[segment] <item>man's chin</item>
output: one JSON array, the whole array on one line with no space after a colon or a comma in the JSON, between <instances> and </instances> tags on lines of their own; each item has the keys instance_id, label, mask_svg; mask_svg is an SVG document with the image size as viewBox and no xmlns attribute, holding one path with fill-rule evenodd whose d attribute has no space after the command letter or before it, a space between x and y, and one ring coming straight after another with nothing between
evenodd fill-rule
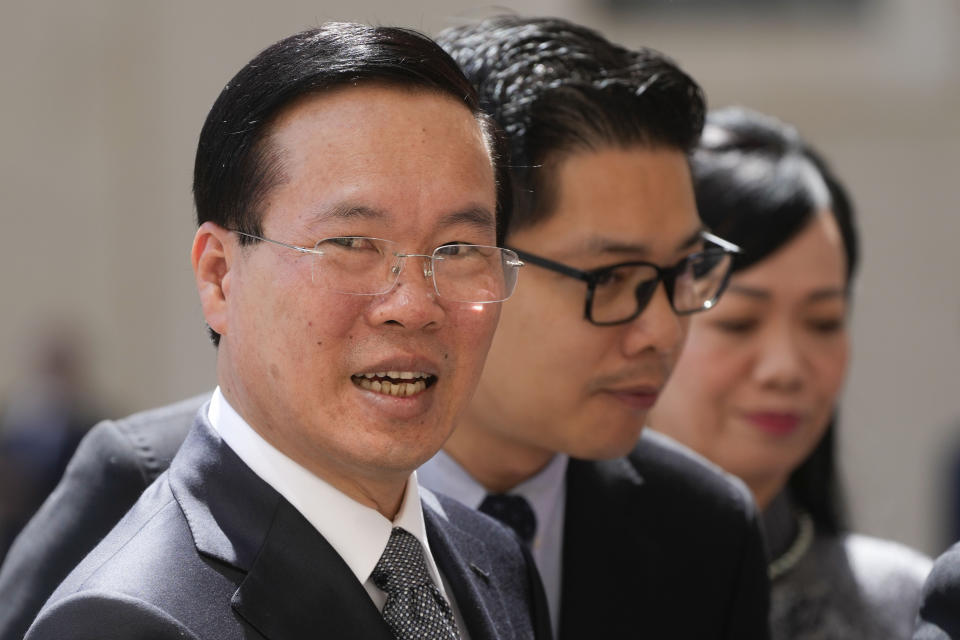
<instances>
[{"instance_id":1,"label":"man's chin","mask_svg":"<svg viewBox=\"0 0 960 640\"><path fill-rule=\"evenodd\" d=\"M366 455L361 459L370 470L383 470L390 474L409 474L433 457L442 447L449 435L449 430L436 429L428 431L419 431L416 435L407 431L407 438L398 432L381 433L381 437L376 438L376 442L371 442Z\"/></svg>"},{"instance_id":2,"label":"man's chin","mask_svg":"<svg viewBox=\"0 0 960 640\"><path fill-rule=\"evenodd\" d=\"M565 453L574 458L599 461L620 458L630 453L634 449L643 430L643 421L636 425L632 424L615 430L603 429L598 429L592 433L592 437L588 437L571 445Z\"/></svg>"}]
</instances>

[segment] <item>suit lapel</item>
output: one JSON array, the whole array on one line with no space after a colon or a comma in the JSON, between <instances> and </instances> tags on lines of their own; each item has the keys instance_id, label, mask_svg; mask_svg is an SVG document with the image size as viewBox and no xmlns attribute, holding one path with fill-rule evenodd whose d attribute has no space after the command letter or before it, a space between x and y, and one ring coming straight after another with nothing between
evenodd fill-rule
<instances>
[{"instance_id":1,"label":"suit lapel","mask_svg":"<svg viewBox=\"0 0 960 640\"><path fill-rule=\"evenodd\" d=\"M274 640L320 637L341 640L391 640L389 629L364 588L343 560L299 512L245 465L208 424L204 406L170 469L171 488L186 517L198 552L246 573L231 601L234 611L265 637Z\"/></svg>"},{"instance_id":2,"label":"suit lapel","mask_svg":"<svg viewBox=\"0 0 960 640\"><path fill-rule=\"evenodd\" d=\"M561 586L561 616L557 635L559 639L589 637L597 632L597 621L623 619L623 612L633 610L642 602L646 608L656 596L657 589L651 577L659 574L655 565L665 560L657 544L647 536L637 514L645 512L646 493L643 489L644 480L626 458L600 462L571 460L568 469Z\"/></svg>"},{"instance_id":3,"label":"suit lapel","mask_svg":"<svg viewBox=\"0 0 960 640\"><path fill-rule=\"evenodd\" d=\"M367 640L391 640L392 636L385 622L364 588L343 560L319 533L287 501L281 501L263 547L233 598L232 603L236 612L268 639L308 637Z\"/></svg>"},{"instance_id":4,"label":"suit lapel","mask_svg":"<svg viewBox=\"0 0 960 640\"><path fill-rule=\"evenodd\" d=\"M467 531L459 527L447 518L435 497L424 491L422 495L428 540L436 563L451 588L472 640L496 640L498 636L494 621L506 619L506 610L500 594L492 580L494 573L488 563L485 543Z\"/></svg>"}]
</instances>

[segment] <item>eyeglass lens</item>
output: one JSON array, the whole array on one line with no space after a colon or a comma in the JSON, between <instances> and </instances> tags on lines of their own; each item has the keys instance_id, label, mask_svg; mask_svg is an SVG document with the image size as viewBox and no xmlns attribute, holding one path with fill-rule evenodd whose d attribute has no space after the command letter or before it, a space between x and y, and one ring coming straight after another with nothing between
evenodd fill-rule
<instances>
[{"instance_id":1,"label":"eyeglass lens","mask_svg":"<svg viewBox=\"0 0 960 640\"><path fill-rule=\"evenodd\" d=\"M433 275L438 295L451 300L465 302L488 302L505 300L513 291L517 280L519 261L514 253L499 248L476 245L448 245L437 248L433 255Z\"/></svg>"},{"instance_id":2,"label":"eyeglass lens","mask_svg":"<svg viewBox=\"0 0 960 640\"><path fill-rule=\"evenodd\" d=\"M648 265L624 265L605 271L602 279L596 282L590 310L592 321L603 324L622 322L635 317L647 306L656 291L660 278L655 268ZM728 274L732 256L720 249L709 249L691 256L664 274L666 290L675 311L681 314L696 312L710 307L720 292Z\"/></svg>"},{"instance_id":3,"label":"eyeglass lens","mask_svg":"<svg viewBox=\"0 0 960 640\"><path fill-rule=\"evenodd\" d=\"M445 245L436 249L431 257L400 255L393 241L362 237L342 237L323 240L317 244L312 276L314 283L326 289L343 293L373 295L385 293L395 285L404 266L403 262L407 257L430 261L423 266L425 276L432 277L437 294L449 300L473 303L497 302L507 299L515 288L520 262L514 252L500 248L475 245Z\"/></svg>"}]
</instances>

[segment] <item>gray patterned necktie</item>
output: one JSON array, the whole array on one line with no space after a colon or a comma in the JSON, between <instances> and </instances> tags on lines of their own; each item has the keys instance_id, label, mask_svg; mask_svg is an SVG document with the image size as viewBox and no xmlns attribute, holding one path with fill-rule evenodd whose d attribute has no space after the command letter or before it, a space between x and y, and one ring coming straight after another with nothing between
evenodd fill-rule
<instances>
[{"instance_id":1,"label":"gray patterned necktie","mask_svg":"<svg viewBox=\"0 0 960 640\"><path fill-rule=\"evenodd\" d=\"M429 575L420 543L413 535L401 528L394 527L386 547L371 576L374 583L388 595L382 613L396 640L459 640L460 636L451 607L443 597Z\"/></svg>"}]
</instances>

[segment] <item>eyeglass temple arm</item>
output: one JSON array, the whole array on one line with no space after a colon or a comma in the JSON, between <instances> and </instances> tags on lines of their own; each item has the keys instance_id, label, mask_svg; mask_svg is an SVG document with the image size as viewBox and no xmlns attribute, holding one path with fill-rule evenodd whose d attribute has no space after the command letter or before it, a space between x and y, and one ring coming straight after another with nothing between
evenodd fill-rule
<instances>
[{"instance_id":1,"label":"eyeglass temple arm","mask_svg":"<svg viewBox=\"0 0 960 640\"><path fill-rule=\"evenodd\" d=\"M737 245L711 233L706 231L701 232L701 237L705 240L714 244L731 253L742 253L742 249Z\"/></svg>"},{"instance_id":2,"label":"eyeglass temple arm","mask_svg":"<svg viewBox=\"0 0 960 640\"><path fill-rule=\"evenodd\" d=\"M308 253L312 254L323 255L323 252L316 249L289 244L281 241L271 239L253 234L246 233L238 230L230 230L239 235L271 243L298 251L302 253Z\"/></svg>"},{"instance_id":3,"label":"eyeglass temple arm","mask_svg":"<svg viewBox=\"0 0 960 640\"><path fill-rule=\"evenodd\" d=\"M531 263L544 268L590 283L593 280L591 274L548 259L544 258L510 247L503 247L516 253L522 261Z\"/></svg>"}]
</instances>

